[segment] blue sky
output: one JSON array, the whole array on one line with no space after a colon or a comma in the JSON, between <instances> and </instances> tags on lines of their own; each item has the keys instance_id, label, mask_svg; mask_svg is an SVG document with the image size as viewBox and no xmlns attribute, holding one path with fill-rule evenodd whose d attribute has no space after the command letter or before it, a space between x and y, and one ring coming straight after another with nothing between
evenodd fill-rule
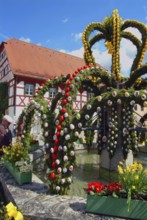
<instances>
[{"instance_id":1,"label":"blue sky","mask_svg":"<svg viewBox=\"0 0 147 220\"><path fill-rule=\"evenodd\" d=\"M111 16L113 10L118 9L119 13L123 20L130 19L137 20L146 24L147 22L147 0L0 0L0 6L1 10L0 15L0 42L4 41L10 38L20 39L25 41L68 53L81 57L83 57L83 47L81 39L81 35L87 25L93 22L102 22L106 16ZM133 55L136 51L132 46L128 46L127 42L122 42L122 60L126 62L122 70L125 75L128 71L128 68L131 64ZM108 69L110 68L110 57L104 49L104 47L99 45L95 54L97 62Z\"/></svg>"}]
</instances>

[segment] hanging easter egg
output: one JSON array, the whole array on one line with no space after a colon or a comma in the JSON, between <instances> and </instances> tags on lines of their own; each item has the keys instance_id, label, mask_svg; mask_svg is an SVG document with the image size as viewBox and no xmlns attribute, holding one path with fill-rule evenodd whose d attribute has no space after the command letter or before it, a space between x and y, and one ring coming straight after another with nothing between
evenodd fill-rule
<instances>
[{"instance_id":1,"label":"hanging easter egg","mask_svg":"<svg viewBox=\"0 0 147 220\"><path fill-rule=\"evenodd\" d=\"M67 92L71 91L70 90L70 88L68 87L64 90Z\"/></svg>"},{"instance_id":2,"label":"hanging easter egg","mask_svg":"<svg viewBox=\"0 0 147 220\"><path fill-rule=\"evenodd\" d=\"M81 79L79 77L75 77L75 81L77 82Z\"/></svg>"},{"instance_id":3,"label":"hanging easter egg","mask_svg":"<svg viewBox=\"0 0 147 220\"><path fill-rule=\"evenodd\" d=\"M62 108L61 111L63 114L67 111L66 110L65 108Z\"/></svg>"},{"instance_id":4,"label":"hanging easter egg","mask_svg":"<svg viewBox=\"0 0 147 220\"><path fill-rule=\"evenodd\" d=\"M135 97L138 97L139 95L139 91L135 91L134 94Z\"/></svg>"},{"instance_id":5,"label":"hanging easter egg","mask_svg":"<svg viewBox=\"0 0 147 220\"><path fill-rule=\"evenodd\" d=\"M57 156L54 152L51 156L53 160L56 160L57 158Z\"/></svg>"},{"instance_id":6,"label":"hanging easter egg","mask_svg":"<svg viewBox=\"0 0 147 220\"><path fill-rule=\"evenodd\" d=\"M125 92L125 97L129 97L131 95L127 92Z\"/></svg>"},{"instance_id":7,"label":"hanging easter egg","mask_svg":"<svg viewBox=\"0 0 147 220\"><path fill-rule=\"evenodd\" d=\"M88 121L90 117L87 113L85 116L86 121L87 119Z\"/></svg>"},{"instance_id":8,"label":"hanging easter egg","mask_svg":"<svg viewBox=\"0 0 147 220\"><path fill-rule=\"evenodd\" d=\"M70 139L70 135L68 133L65 137L65 140L69 140Z\"/></svg>"},{"instance_id":9,"label":"hanging easter egg","mask_svg":"<svg viewBox=\"0 0 147 220\"><path fill-rule=\"evenodd\" d=\"M54 160L52 163L52 168L55 168L57 164L56 163Z\"/></svg>"},{"instance_id":10,"label":"hanging easter egg","mask_svg":"<svg viewBox=\"0 0 147 220\"><path fill-rule=\"evenodd\" d=\"M103 136L102 139L103 142L106 142L107 141L107 137L105 136Z\"/></svg>"},{"instance_id":11,"label":"hanging easter egg","mask_svg":"<svg viewBox=\"0 0 147 220\"><path fill-rule=\"evenodd\" d=\"M72 101L72 97L70 96L66 99L70 102Z\"/></svg>"},{"instance_id":12,"label":"hanging easter egg","mask_svg":"<svg viewBox=\"0 0 147 220\"><path fill-rule=\"evenodd\" d=\"M79 132L75 131L77 132L74 133L77 138L79 136Z\"/></svg>"},{"instance_id":13,"label":"hanging easter egg","mask_svg":"<svg viewBox=\"0 0 147 220\"><path fill-rule=\"evenodd\" d=\"M64 135L64 131L62 129L60 132L61 137L62 136Z\"/></svg>"},{"instance_id":14,"label":"hanging easter egg","mask_svg":"<svg viewBox=\"0 0 147 220\"><path fill-rule=\"evenodd\" d=\"M116 97L117 96L117 92L115 91L113 91L112 94L113 97Z\"/></svg>"},{"instance_id":15,"label":"hanging easter egg","mask_svg":"<svg viewBox=\"0 0 147 220\"><path fill-rule=\"evenodd\" d=\"M67 133L68 132L68 128L65 127L64 129L64 133Z\"/></svg>"},{"instance_id":16,"label":"hanging easter egg","mask_svg":"<svg viewBox=\"0 0 147 220\"><path fill-rule=\"evenodd\" d=\"M60 191L60 186L56 186L56 191Z\"/></svg>"},{"instance_id":17,"label":"hanging easter egg","mask_svg":"<svg viewBox=\"0 0 147 220\"><path fill-rule=\"evenodd\" d=\"M46 119L46 115L44 114L43 113L42 119Z\"/></svg>"},{"instance_id":18,"label":"hanging easter egg","mask_svg":"<svg viewBox=\"0 0 147 220\"><path fill-rule=\"evenodd\" d=\"M59 111L63 110L62 109L62 106L60 106L62 105L58 106Z\"/></svg>"},{"instance_id":19,"label":"hanging easter egg","mask_svg":"<svg viewBox=\"0 0 147 220\"><path fill-rule=\"evenodd\" d=\"M131 106L135 105L135 100L132 100L130 103L130 105L133 105Z\"/></svg>"},{"instance_id":20,"label":"hanging easter egg","mask_svg":"<svg viewBox=\"0 0 147 220\"><path fill-rule=\"evenodd\" d=\"M81 128L82 128L82 123L78 123L78 127Z\"/></svg>"},{"instance_id":21,"label":"hanging easter egg","mask_svg":"<svg viewBox=\"0 0 147 220\"><path fill-rule=\"evenodd\" d=\"M57 152L58 150L58 146L55 145L54 148L54 152Z\"/></svg>"},{"instance_id":22,"label":"hanging easter egg","mask_svg":"<svg viewBox=\"0 0 147 220\"><path fill-rule=\"evenodd\" d=\"M63 168L63 173L66 173L67 172L67 168L65 168L67 167Z\"/></svg>"},{"instance_id":23,"label":"hanging easter egg","mask_svg":"<svg viewBox=\"0 0 147 220\"><path fill-rule=\"evenodd\" d=\"M87 110L90 110L92 107L89 103L87 106Z\"/></svg>"},{"instance_id":24,"label":"hanging easter egg","mask_svg":"<svg viewBox=\"0 0 147 220\"><path fill-rule=\"evenodd\" d=\"M56 120L55 123L55 125L59 125L59 120Z\"/></svg>"},{"instance_id":25,"label":"hanging easter egg","mask_svg":"<svg viewBox=\"0 0 147 220\"><path fill-rule=\"evenodd\" d=\"M75 152L74 151L70 151L70 156L74 156L75 154Z\"/></svg>"},{"instance_id":26,"label":"hanging easter egg","mask_svg":"<svg viewBox=\"0 0 147 220\"><path fill-rule=\"evenodd\" d=\"M63 158L63 159L65 162L68 161L68 156L65 155Z\"/></svg>"},{"instance_id":27,"label":"hanging easter egg","mask_svg":"<svg viewBox=\"0 0 147 220\"><path fill-rule=\"evenodd\" d=\"M71 171L73 171L73 166L71 164L69 167L70 172Z\"/></svg>"},{"instance_id":28,"label":"hanging easter egg","mask_svg":"<svg viewBox=\"0 0 147 220\"><path fill-rule=\"evenodd\" d=\"M62 171L62 168L60 166L57 170L57 172L59 175Z\"/></svg>"},{"instance_id":29,"label":"hanging easter egg","mask_svg":"<svg viewBox=\"0 0 147 220\"><path fill-rule=\"evenodd\" d=\"M112 101L110 100L107 101L108 106L111 106L112 105Z\"/></svg>"},{"instance_id":30,"label":"hanging easter egg","mask_svg":"<svg viewBox=\"0 0 147 220\"><path fill-rule=\"evenodd\" d=\"M48 136L48 132L46 131L44 135L45 135L46 138Z\"/></svg>"},{"instance_id":31,"label":"hanging easter egg","mask_svg":"<svg viewBox=\"0 0 147 220\"><path fill-rule=\"evenodd\" d=\"M54 153L54 149L52 148L50 148L50 152L53 153Z\"/></svg>"},{"instance_id":32,"label":"hanging easter egg","mask_svg":"<svg viewBox=\"0 0 147 220\"><path fill-rule=\"evenodd\" d=\"M59 124L57 127L57 130L61 130L62 128L61 124L60 126Z\"/></svg>"},{"instance_id":33,"label":"hanging easter egg","mask_svg":"<svg viewBox=\"0 0 147 220\"><path fill-rule=\"evenodd\" d=\"M97 107L97 111L100 112L101 111L101 107Z\"/></svg>"},{"instance_id":34,"label":"hanging easter egg","mask_svg":"<svg viewBox=\"0 0 147 220\"><path fill-rule=\"evenodd\" d=\"M65 183L65 179L63 179L65 178L61 179L61 184L64 184Z\"/></svg>"},{"instance_id":35,"label":"hanging easter egg","mask_svg":"<svg viewBox=\"0 0 147 220\"><path fill-rule=\"evenodd\" d=\"M46 143L45 146L45 148L49 148L49 143Z\"/></svg>"},{"instance_id":36,"label":"hanging easter egg","mask_svg":"<svg viewBox=\"0 0 147 220\"><path fill-rule=\"evenodd\" d=\"M68 91L67 94L66 92L64 96L67 98L69 95Z\"/></svg>"},{"instance_id":37,"label":"hanging easter egg","mask_svg":"<svg viewBox=\"0 0 147 220\"><path fill-rule=\"evenodd\" d=\"M55 179L56 177L55 173L51 173L49 176L50 179Z\"/></svg>"},{"instance_id":38,"label":"hanging easter egg","mask_svg":"<svg viewBox=\"0 0 147 220\"><path fill-rule=\"evenodd\" d=\"M60 164L60 160L58 158L56 161L57 166L58 165Z\"/></svg>"},{"instance_id":39,"label":"hanging easter egg","mask_svg":"<svg viewBox=\"0 0 147 220\"><path fill-rule=\"evenodd\" d=\"M78 121L81 117L81 116L78 112L76 115L76 119L78 119Z\"/></svg>"},{"instance_id":40,"label":"hanging easter egg","mask_svg":"<svg viewBox=\"0 0 147 220\"><path fill-rule=\"evenodd\" d=\"M44 127L48 127L48 123L46 121L44 124Z\"/></svg>"},{"instance_id":41,"label":"hanging easter egg","mask_svg":"<svg viewBox=\"0 0 147 220\"><path fill-rule=\"evenodd\" d=\"M58 132L60 131L56 132L56 136L59 137L60 136L60 132L62 131Z\"/></svg>"},{"instance_id":42,"label":"hanging easter egg","mask_svg":"<svg viewBox=\"0 0 147 220\"><path fill-rule=\"evenodd\" d=\"M68 113L66 113L68 112L64 113L64 117L67 118L68 117Z\"/></svg>"},{"instance_id":43,"label":"hanging easter egg","mask_svg":"<svg viewBox=\"0 0 147 220\"><path fill-rule=\"evenodd\" d=\"M66 85L70 86L72 84L70 83L72 82L68 81L67 80Z\"/></svg>"},{"instance_id":44,"label":"hanging easter egg","mask_svg":"<svg viewBox=\"0 0 147 220\"><path fill-rule=\"evenodd\" d=\"M69 185L72 181L72 180L69 176L67 179L67 183L69 183Z\"/></svg>"},{"instance_id":45,"label":"hanging easter egg","mask_svg":"<svg viewBox=\"0 0 147 220\"><path fill-rule=\"evenodd\" d=\"M58 139L55 139L54 142L56 145L60 142L59 141Z\"/></svg>"},{"instance_id":46,"label":"hanging easter egg","mask_svg":"<svg viewBox=\"0 0 147 220\"><path fill-rule=\"evenodd\" d=\"M60 122L64 121L64 116L62 114L59 118Z\"/></svg>"},{"instance_id":47,"label":"hanging easter egg","mask_svg":"<svg viewBox=\"0 0 147 220\"><path fill-rule=\"evenodd\" d=\"M55 114L58 115L59 113L59 109L55 109Z\"/></svg>"},{"instance_id":48,"label":"hanging easter egg","mask_svg":"<svg viewBox=\"0 0 147 220\"><path fill-rule=\"evenodd\" d=\"M74 124L70 124L70 129L72 130L76 129L75 128Z\"/></svg>"},{"instance_id":49,"label":"hanging easter egg","mask_svg":"<svg viewBox=\"0 0 147 220\"><path fill-rule=\"evenodd\" d=\"M63 99L62 102L63 105L66 105L67 104L67 100L65 99Z\"/></svg>"},{"instance_id":50,"label":"hanging easter egg","mask_svg":"<svg viewBox=\"0 0 147 220\"><path fill-rule=\"evenodd\" d=\"M119 104L123 103L122 102L121 99L118 99L117 102Z\"/></svg>"},{"instance_id":51,"label":"hanging easter egg","mask_svg":"<svg viewBox=\"0 0 147 220\"><path fill-rule=\"evenodd\" d=\"M61 144L58 148L59 151L62 151L63 148Z\"/></svg>"},{"instance_id":52,"label":"hanging easter egg","mask_svg":"<svg viewBox=\"0 0 147 220\"><path fill-rule=\"evenodd\" d=\"M66 152L67 150L67 146L63 146L63 151Z\"/></svg>"},{"instance_id":53,"label":"hanging easter egg","mask_svg":"<svg viewBox=\"0 0 147 220\"><path fill-rule=\"evenodd\" d=\"M141 99L144 100L146 99L146 95L144 93L142 96L141 94Z\"/></svg>"},{"instance_id":54,"label":"hanging easter egg","mask_svg":"<svg viewBox=\"0 0 147 220\"><path fill-rule=\"evenodd\" d=\"M56 140L57 138L57 136L55 134L53 137L53 140Z\"/></svg>"},{"instance_id":55,"label":"hanging easter egg","mask_svg":"<svg viewBox=\"0 0 147 220\"><path fill-rule=\"evenodd\" d=\"M97 99L100 103L102 99L102 96L98 96Z\"/></svg>"},{"instance_id":56,"label":"hanging easter egg","mask_svg":"<svg viewBox=\"0 0 147 220\"><path fill-rule=\"evenodd\" d=\"M147 101L144 101L143 106L146 107L147 107Z\"/></svg>"}]
</instances>

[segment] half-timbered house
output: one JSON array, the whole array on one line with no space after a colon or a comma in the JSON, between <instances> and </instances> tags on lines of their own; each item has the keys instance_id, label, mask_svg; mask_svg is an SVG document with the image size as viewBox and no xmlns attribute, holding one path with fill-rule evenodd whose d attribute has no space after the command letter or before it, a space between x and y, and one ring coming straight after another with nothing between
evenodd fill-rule
<instances>
[{"instance_id":1,"label":"half-timbered house","mask_svg":"<svg viewBox=\"0 0 147 220\"><path fill-rule=\"evenodd\" d=\"M28 103L32 98L36 89L43 83L47 80L62 75L66 75L70 73L73 73L76 69L85 65L84 60L80 58L67 54L40 46L34 44L28 43L15 39L10 39L1 43L0 48L0 83L7 82L8 86L8 107L5 112L11 116L16 121L22 110ZM77 111L82 107L87 100L87 93L84 91L79 91L76 102L74 103L74 107ZM48 94L48 98L52 99L57 92L62 90L62 84L57 88L51 88Z\"/></svg>"}]
</instances>

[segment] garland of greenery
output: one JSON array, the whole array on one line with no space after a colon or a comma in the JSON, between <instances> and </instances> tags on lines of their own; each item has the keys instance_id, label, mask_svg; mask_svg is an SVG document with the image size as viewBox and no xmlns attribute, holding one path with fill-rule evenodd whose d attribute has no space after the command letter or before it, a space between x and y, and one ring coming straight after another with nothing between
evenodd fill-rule
<instances>
[{"instance_id":1,"label":"garland of greenery","mask_svg":"<svg viewBox=\"0 0 147 220\"><path fill-rule=\"evenodd\" d=\"M129 150L136 150L137 142L136 132L128 130L134 126L133 109L136 104L143 106L147 106L147 95L144 89L146 86L146 80L138 78L143 75L144 75L147 70L147 64L141 66L142 60L146 46L146 40L140 41L134 36L124 31L129 25L137 28L141 31L142 35L146 34L146 28L139 23L131 21L122 22L117 10L115 10L110 18L106 18L103 24L97 23L92 23L84 30L82 38L85 51L85 62L89 65L77 69L75 72L64 77L55 78L47 81L44 85L39 88L34 98L36 107L37 104L40 106L40 101L49 88L57 86L61 83L64 87L62 93L59 93L52 101L52 105L42 109L39 107L41 116L44 131L43 134L45 138L45 155L47 166L48 166L47 173L51 193L66 194L72 182L72 174L75 164L75 149L74 142L76 142L83 127L87 126L94 113L97 114L98 120L98 125L100 129L98 136L98 150L100 154L104 147L106 147L109 153L109 157L112 158L115 154L118 144L118 138L121 130L122 144L122 150L125 158L127 157ZM120 74L119 53L121 36L130 40L136 45L138 52L131 71L130 77L124 79ZM112 54L112 75L105 70L96 66L92 53L91 48L96 39L100 40L105 38L106 40L105 44L108 49L108 52ZM73 105L76 100L76 95L79 90L84 90L92 92L94 95L83 107L79 112L73 111ZM35 107L31 108L30 104L20 117L24 121L23 134L23 139L27 138L30 132L31 120L37 108ZM103 32L89 40L90 35L94 29ZM135 89L139 87L139 91Z\"/></svg>"}]
</instances>

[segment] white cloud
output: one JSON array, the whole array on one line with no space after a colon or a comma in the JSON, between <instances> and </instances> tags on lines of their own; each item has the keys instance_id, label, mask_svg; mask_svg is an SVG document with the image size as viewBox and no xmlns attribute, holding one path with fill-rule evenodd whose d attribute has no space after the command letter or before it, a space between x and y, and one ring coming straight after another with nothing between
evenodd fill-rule
<instances>
[{"instance_id":1,"label":"white cloud","mask_svg":"<svg viewBox=\"0 0 147 220\"><path fill-rule=\"evenodd\" d=\"M82 33L74 33L76 34L72 33L72 38L75 39L73 40L77 42L77 41L81 40L82 37Z\"/></svg>"},{"instance_id":2,"label":"white cloud","mask_svg":"<svg viewBox=\"0 0 147 220\"><path fill-rule=\"evenodd\" d=\"M67 53L78 57L83 58L84 54L84 48L82 46L80 49L69 52L67 52Z\"/></svg>"},{"instance_id":3,"label":"white cloud","mask_svg":"<svg viewBox=\"0 0 147 220\"><path fill-rule=\"evenodd\" d=\"M66 23L70 20L67 18L66 18L62 20L62 23Z\"/></svg>"},{"instance_id":4,"label":"white cloud","mask_svg":"<svg viewBox=\"0 0 147 220\"><path fill-rule=\"evenodd\" d=\"M29 38L22 37L19 39L25 42L30 43L31 43L31 39Z\"/></svg>"},{"instance_id":5,"label":"white cloud","mask_svg":"<svg viewBox=\"0 0 147 220\"><path fill-rule=\"evenodd\" d=\"M130 70L137 51L135 46L128 40L124 39L123 38L121 42L120 55L120 59L121 75L126 76L127 76L130 74ZM111 71L111 65L112 59L110 53L109 55L107 49L105 50L104 42L102 42L102 45L94 45L92 49L95 60L98 63L109 71ZM63 50L61 51L72 55L82 58L83 58L84 53L84 49L82 46L80 49L68 52ZM141 35L139 31L135 28L127 28L126 31L128 31L135 35L138 39L141 39ZM74 34L75 39L80 39L82 34L83 33L78 33L80 34ZM146 59L147 57L147 53L145 57Z\"/></svg>"}]
</instances>

